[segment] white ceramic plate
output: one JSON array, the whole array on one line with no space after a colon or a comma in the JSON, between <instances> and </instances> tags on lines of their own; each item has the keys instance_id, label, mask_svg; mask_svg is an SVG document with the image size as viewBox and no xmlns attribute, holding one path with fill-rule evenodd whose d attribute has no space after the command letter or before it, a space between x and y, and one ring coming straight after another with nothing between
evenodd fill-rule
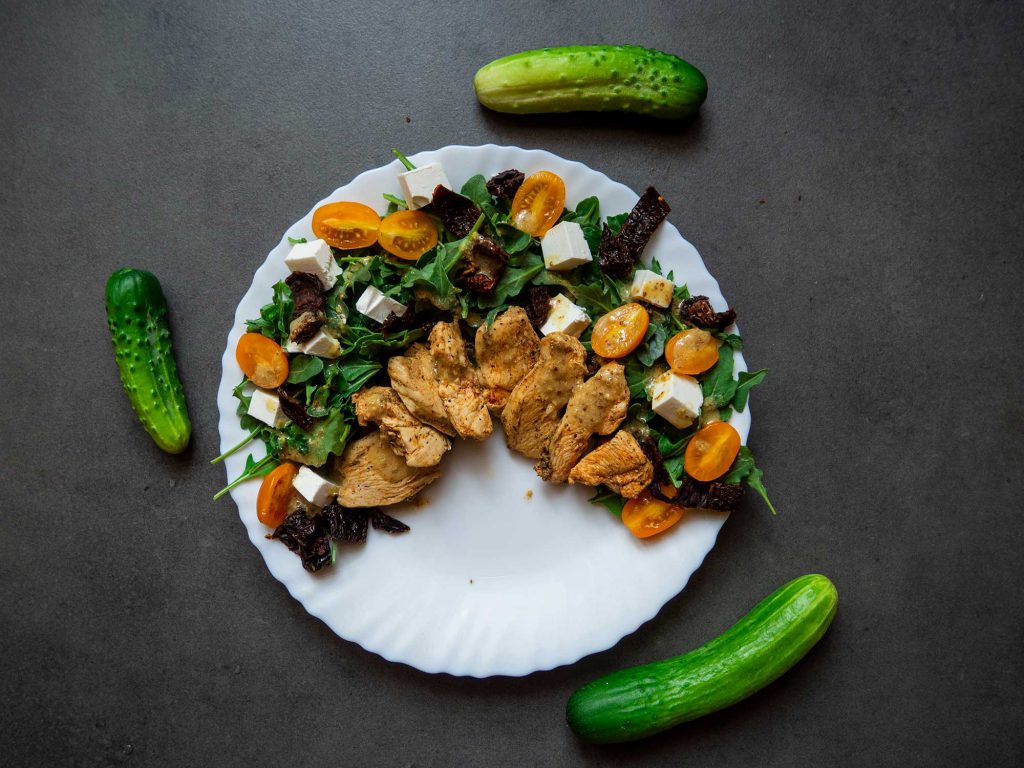
<instances>
[{"instance_id":1,"label":"white ceramic plate","mask_svg":"<svg viewBox=\"0 0 1024 768\"><path fill-rule=\"evenodd\" d=\"M727 516L719 513L693 514L664 534L647 541L635 540L617 518L587 501L593 489L543 483L532 470L532 462L507 450L498 422L493 436L483 443L458 441L443 465L442 477L424 491L418 504L402 504L386 510L410 525L412 532L395 537L371 530L365 546L341 545L336 566L317 576L303 571L299 559L278 542L264 538L268 531L255 517L258 480L243 484L231 492L251 541L260 550L270 571L311 614L323 620L336 634L386 658L429 672L482 677L497 675L519 676L576 662L583 656L607 649L648 620L683 587L711 549ZM587 196L598 195L603 216L628 211L639 197L632 190L585 166L544 151L487 145L478 147L452 146L412 156L413 163L442 162L455 189L474 174L490 175L514 167L528 174L542 169L555 172L565 180L568 208ZM227 341L218 396L222 451L243 439L230 390L242 377L233 354L244 325L270 297L272 285L288 275L283 260L289 248L287 236L311 238L311 212L290 227L259 269L238 308ZM728 305L695 248L671 225L672 213L647 246L644 259L656 258L695 294L706 294L719 311ZM404 168L397 161L363 173L316 204L353 199L383 212L382 192L399 193L396 176ZM245 450L225 461L229 479L242 473ZM730 420L746 443L750 408ZM736 371L746 370L741 354L736 355Z\"/></svg>"}]
</instances>

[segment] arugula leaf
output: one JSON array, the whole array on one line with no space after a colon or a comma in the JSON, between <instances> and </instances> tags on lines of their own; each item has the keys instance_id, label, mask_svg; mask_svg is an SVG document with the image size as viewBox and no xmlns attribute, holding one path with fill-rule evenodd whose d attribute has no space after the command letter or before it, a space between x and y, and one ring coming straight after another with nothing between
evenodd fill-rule
<instances>
[{"instance_id":1,"label":"arugula leaf","mask_svg":"<svg viewBox=\"0 0 1024 768\"><path fill-rule=\"evenodd\" d=\"M352 427L346 420L342 410L338 409L325 418L317 420L309 431L298 430L306 440L304 442L295 440L280 448L279 453L284 459L295 460L313 467L319 467L326 463L330 454L341 455L347 443Z\"/></svg>"},{"instance_id":2,"label":"arugula leaf","mask_svg":"<svg viewBox=\"0 0 1024 768\"><path fill-rule=\"evenodd\" d=\"M398 159L407 170L413 170L417 167L411 163L406 156L405 156L395 148L392 148L391 151L394 156Z\"/></svg>"},{"instance_id":3,"label":"arugula leaf","mask_svg":"<svg viewBox=\"0 0 1024 768\"><path fill-rule=\"evenodd\" d=\"M731 407L725 407L718 410L718 416L721 421L728 421L731 417L733 410Z\"/></svg>"},{"instance_id":4,"label":"arugula leaf","mask_svg":"<svg viewBox=\"0 0 1024 768\"><path fill-rule=\"evenodd\" d=\"M773 515L777 513L768 496L767 491L763 483L763 472L756 466L753 455L749 448L744 445L740 449L736 459L727 474L721 478L721 482L728 484L737 484L744 481L761 496L771 511Z\"/></svg>"},{"instance_id":5,"label":"arugula leaf","mask_svg":"<svg viewBox=\"0 0 1024 768\"><path fill-rule=\"evenodd\" d=\"M737 351L743 351L743 343L741 337L738 335L721 331L714 331L712 335L722 341L724 346L728 346Z\"/></svg>"},{"instance_id":6,"label":"arugula leaf","mask_svg":"<svg viewBox=\"0 0 1024 768\"><path fill-rule=\"evenodd\" d=\"M651 271L655 272L658 276L664 276L664 274L661 265L655 257L652 257L650 264L647 268Z\"/></svg>"},{"instance_id":7,"label":"arugula leaf","mask_svg":"<svg viewBox=\"0 0 1024 768\"><path fill-rule=\"evenodd\" d=\"M687 285L684 284L676 287L673 293L672 304L673 306L684 300L692 298Z\"/></svg>"},{"instance_id":8,"label":"arugula leaf","mask_svg":"<svg viewBox=\"0 0 1024 768\"><path fill-rule=\"evenodd\" d=\"M388 193L383 193L382 197L389 203L385 215L389 215L400 210L405 210L409 207L405 200L395 195Z\"/></svg>"},{"instance_id":9,"label":"arugula leaf","mask_svg":"<svg viewBox=\"0 0 1024 768\"><path fill-rule=\"evenodd\" d=\"M289 236L287 239L289 243L293 245L298 244L303 244L307 242L307 238L293 238Z\"/></svg>"},{"instance_id":10,"label":"arugula leaf","mask_svg":"<svg viewBox=\"0 0 1024 768\"><path fill-rule=\"evenodd\" d=\"M769 372L769 369L761 369L753 373L747 372L739 372L735 395L732 401L732 406L737 412L741 412L745 410L749 392L753 387L761 383Z\"/></svg>"},{"instance_id":11,"label":"arugula leaf","mask_svg":"<svg viewBox=\"0 0 1024 768\"><path fill-rule=\"evenodd\" d=\"M486 180L482 174L476 174L468 179L463 185L459 193L468 198L477 204L486 203L490 204L492 200L491 196L486 186Z\"/></svg>"},{"instance_id":12,"label":"arugula leaf","mask_svg":"<svg viewBox=\"0 0 1024 768\"><path fill-rule=\"evenodd\" d=\"M649 368L664 354L664 347L669 335L669 331L662 318L658 318L653 314L643 341L636 351L637 359L645 366Z\"/></svg>"},{"instance_id":13,"label":"arugula leaf","mask_svg":"<svg viewBox=\"0 0 1024 768\"><path fill-rule=\"evenodd\" d=\"M572 291L578 304L594 316L608 312L624 303L625 299L625 288L620 282L606 275L598 269L599 274L594 277L592 281L579 283L572 287ZM588 269L584 266L581 271L585 280Z\"/></svg>"},{"instance_id":14,"label":"arugula leaf","mask_svg":"<svg viewBox=\"0 0 1024 768\"><path fill-rule=\"evenodd\" d=\"M482 298L479 303L480 307L485 309L499 306L518 295L534 277L541 273L544 268L543 260L539 255L528 253L523 260L523 266L514 266L510 263L503 273L491 295Z\"/></svg>"},{"instance_id":15,"label":"arugula leaf","mask_svg":"<svg viewBox=\"0 0 1024 768\"><path fill-rule=\"evenodd\" d=\"M601 233L600 226L600 205L597 197L592 196L581 200L574 211L565 210L559 220L574 222L580 225L585 239L592 254L597 254L599 247Z\"/></svg>"},{"instance_id":16,"label":"arugula leaf","mask_svg":"<svg viewBox=\"0 0 1024 768\"><path fill-rule=\"evenodd\" d=\"M214 495L213 499L217 500L241 483L249 479L262 476L267 474L278 466L279 462L273 454L268 453L264 458L258 461L254 460L252 454L247 457L242 474Z\"/></svg>"},{"instance_id":17,"label":"arugula leaf","mask_svg":"<svg viewBox=\"0 0 1024 768\"><path fill-rule=\"evenodd\" d=\"M346 400L365 385L374 375L382 369L382 364L378 362L370 362L357 365L346 365L340 368L337 377L338 383L335 387L336 393Z\"/></svg>"},{"instance_id":18,"label":"arugula leaf","mask_svg":"<svg viewBox=\"0 0 1024 768\"><path fill-rule=\"evenodd\" d=\"M289 374L287 378L288 383L293 384L304 383L318 374L324 369L323 360L318 357L301 354L292 357L290 363Z\"/></svg>"},{"instance_id":19,"label":"arugula leaf","mask_svg":"<svg viewBox=\"0 0 1024 768\"><path fill-rule=\"evenodd\" d=\"M603 506L614 515L621 516L622 511L624 504L622 497L612 491L605 486L600 486L595 495L587 500L592 503Z\"/></svg>"},{"instance_id":20,"label":"arugula leaf","mask_svg":"<svg viewBox=\"0 0 1024 768\"><path fill-rule=\"evenodd\" d=\"M730 403L736 392L737 382L733 379L734 355L731 349L727 349L725 353L720 355L717 363L700 383L705 398L713 407L720 408Z\"/></svg>"},{"instance_id":21,"label":"arugula leaf","mask_svg":"<svg viewBox=\"0 0 1024 768\"><path fill-rule=\"evenodd\" d=\"M625 363L625 374L630 394L631 400L641 399L649 399L646 387L649 375L648 371L642 363L633 356L630 356Z\"/></svg>"},{"instance_id":22,"label":"arugula leaf","mask_svg":"<svg viewBox=\"0 0 1024 768\"><path fill-rule=\"evenodd\" d=\"M613 235L618 235L622 226L629 214L628 212L627 212L607 217L606 222Z\"/></svg>"},{"instance_id":23,"label":"arugula leaf","mask_svg":"<svg viewBox=\"0 0 1024 768\"><path fill-rule=\"evenodd\" d=\"M417 262L418 266L409 270L403 275L400 285L403 288L426 287L441 305L451 309L453 295L458 291L449 277L449 267L446 260L448 249L447 245L438 246L432 259L426 255Z\"/></svg>"},{"instance_id":24,"label":"arugula leaf","mask_svg":"<svg viewBox=\"0 0 1024 768\"><path fill-rule=\"evenodd\" d=\"M282 281L273 285L273 300L260 309L260 319L247 321L246 326L248 332L260 333L282 344L286 342L289 332L289 325L291 321L293 303L290 288Z\"/></svg>"},{"instance_id":25,"label":"arugula leaf","mask_svg":"<svg viewBox=\"0 0 1024 768\"><path fill-rule=\"evenodd\" d=\"M663 464L673 484L676 488L680 487L685 470L684 467L684 454L681 454L664 460Z\"/></svg>"}]
</instances>

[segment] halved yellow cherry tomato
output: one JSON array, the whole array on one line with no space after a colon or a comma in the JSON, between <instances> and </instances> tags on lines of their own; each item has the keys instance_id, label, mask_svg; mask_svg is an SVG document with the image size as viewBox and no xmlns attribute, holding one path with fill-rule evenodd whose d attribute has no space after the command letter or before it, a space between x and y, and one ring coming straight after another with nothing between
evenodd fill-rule
<instances>
[{"instance_id":1,"label":"halved yellow cherry tomato","mask_svg":"<svg viewBox=\"0 0 1024 768\"><path fill-rule=\"evenodd\" d=\"M265 476L260 487L257 498L257 514L259 521L265 525L276 528L283 522L288 512L288 502L291 497L292 483L298 469L296 464L285 461Z\"/></svg>"},{"instance_id":2,"label":"halved yellow cherry tomato","mask_svg":"<svg viewBox=\"0 0 1024 768\"><path fill-rule=\"evenodd\" d=\"M287 354L276 342L258 333L245 333L240 338L236 348L236 361L247 378L259 387L269 389L277 388L283 384L289 373L289 363Z\"/></svg>"},{"instance_id":3,"label":"halved yellow cherry tomato","mask_svg":"<svg viewBox=\"0 0 1024 768\"><path fill-rule=\"evenodd\" d=\"M377 213L368 206L353 202L333 202L317 208L313 215L312 228L316 237L325 240L330 246L345 250L367 247L376 242L378 231L381 221Z\"/></svg>"},{"instance_id":4,"label":"halved yellow cherry tomato","mask_svg":"<svg viewBox=\"0 0 1024 768\"><path fill-rule=\"evenodd\" d=\"M680 332L671 338L665 346L665 357L672 371L681 375L695 375L708 370L717 363L719 356L719 347L716 339L706 330L691 328Z\"/></svg>"},{"instance_id":5,"label":"halved yellow cherry tomato","mask_svg":"<svg viewBox=\"0 0 1024 768\"><path fill-rule=\"evenodd\" d=\"M740 447L740 435L728 422L719 421L702 428L690 439L684 454L684 469L690 476L699 481L708 482L716 479L723 475L734 462Z\"/></svg>"},{"instance_id":6,"label":"halved yellow cherry tomato","mask_svg":"<svg viewBox=\"0 0 1024 768\"><path fill-rule=\"evenodd\" d=\"M656 498L645 490L638 497L628 500L623 508L621 518L623 522L634 536L638 538L647 538L662 532L676 524L683 516L684 512L683 508Z\"/></svg>"},{"instance_id":7,"label":"halved yellow cherry tomato","mask_svg":"<svg viewBox=\"0 0 1024 768\"><path fill-rule=\"evenodd\" d=\"M634 350L643 340L649 325L649 314L643 306L637 303L629 303L616 308L605 314L596 321L591 338L592 349L599 356L614 359L624 357Z\"/></svg>"},{"instance_id":8,"label":"halved yellow cherry tomato","mask_svg":"<svg viewBox=\"0 0 1024 768\"><path fill-rule=\"evenodd\" d=\"M560 176L548 171L539 171L526 178L520 186L513 199L510 215L510 221L514 227L535 237L541 237L554 225L564 210L565 198L565 185Z\"/></svg>"},{"instance_id":9,"label":"halved yellow cherry tomato","mask_svg":"<svg viewBox=\"0 0 1024 768\"><path fill-rule=\"evenodd\" d=\"M402 259L414 261L437 244L438 238L437 229L429 215L417 210L405 210L395 212L387 216L381 221L378 234L378 241L385 250Z\"/></svg>"}]
</instances>

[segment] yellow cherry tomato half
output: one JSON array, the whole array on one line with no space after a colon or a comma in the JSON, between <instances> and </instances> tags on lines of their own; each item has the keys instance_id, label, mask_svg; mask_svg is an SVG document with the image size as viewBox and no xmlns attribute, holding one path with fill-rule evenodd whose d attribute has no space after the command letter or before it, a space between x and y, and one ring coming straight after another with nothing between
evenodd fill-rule
<instances>
[{"instance_id":1,"label":"yellow cherry tomato half","mask_svg":"<svg viewBox=\"0 0 1024 768\"><path fill-rule=\"evenodd\" d=\"M548 171L539 171L526 178L516 193L513 200L510 215L511 222L514 227L535 237L541 237L554 225L564 210L565 198L565 185L560 176Z\"/></svg>"},{"instance_id":2,"label":"yellow cherry tomato half","mask_svg":"<svg viewBox=\"0 0 1024 768\"><path fill-rule=\"evenodd\" d=\"M316 209L313 215L312 228L316 237L325 241L332 247L344 250L348 250L366 247L377 241L377 236L381 221L379 216L372 208L359 203L343 201L326 204Z\"/></svg>"},{"instance_id":3,"label":"yellow cherry tomato half","mask_svg":"<svg viewBox=\"0 0 1024 768\"><path fill-rule=\"evenodd\" d=\"M695 375L708 370L716 364L719 358L719 350L717 340L706 330L691 328L682 331L672 337L665 345L665 357L672 371L681 375Z\"/></svg>"},{"instance_id":4,"label":"yellow cherry tomato half","mask_svg":"<svg viewBox=\"0 0 1024 768\"><path fill-rule=\"evenodd\" d=\"M437 244L438 240L437 230L432 219L427 214L417 210L405 210L395 212L387 216L380 222L377 240L385 250L401 259L414 261Z\"/></svg>"},{"instance_id":5,"label":"yellow cherry tomato half","mask_svg":"<svg viewBox=\"0 0 1024 768\"><path fill-rule=\"evenodd\" d=\"M236 361L247 378L260 388L275 389L283 384L289 373L289 362L287 354L276 342L258 333L245 333L240 338L236 348Z\"/></svg>"},{"instance_id":6,"label":"yellow cherry tomato half","mask_svg":"<svg viewBox=\"0 0 1024 768\"><path fill-rule=\"evenodd\" d=\"M649 325L649 314L643 306L637 303L629 303L612 310L601 317L596 321L591 338L592 349L598 355L605 358L617 359L627 355L639 346L643 340Z\"/></svg>"},{"instance_id":7,"label":"yellow cherry tomato half","mask_svg":"<svg viewBox=\"0 0 1024 768\"><path fill-rule=\"evenodd\" d=\"M291 497L292 482L297 473L298 468L296 464L285 461L265 476L260 487L257 498L257 514L259 521L265 525L276 528L282 524L288 512L288 504Z\"/></svg>"},{"instance_id":8,"label":"yellow cherry tomato half","mask_svg":"<svg viewBox=\"0 0 1024 768\"><path fill-rule=\"evenodd\" d=\"M690 476L699 481L708 482L719 478L730 468L737 456L740 446L740 435L728 422L719 421L705 426L692 437L687 445L684 456L684 469Z\"/></svg>"},{"instance_id":9,"label":"yellow cherry tomato half","mask_svg":"<svg viewBox=\"0 0 1024 768\"><path fill-rule=\"evenodd\" d=\"M634 536L638 538L648 538L664 531L676 524L683 516L684 512L683 508L656 498L645 490L638 497L628 500L623 508L621 518L623 522Z\"/></svg>"}]
</instances>

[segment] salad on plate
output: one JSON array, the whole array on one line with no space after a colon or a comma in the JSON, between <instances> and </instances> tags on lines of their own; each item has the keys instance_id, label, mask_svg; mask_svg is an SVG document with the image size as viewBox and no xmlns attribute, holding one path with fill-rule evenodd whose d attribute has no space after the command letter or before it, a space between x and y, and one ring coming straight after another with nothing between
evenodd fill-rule
<instances>
[{"instance_id":1,"label":"salad on plate","mask_svg":"<svg viewBox=\"0 0 1024 768\"><path fill-rule=\"evenodd\" d=\"M262 441L267 453L248 457L244 471L217 496L250 479L261 478L256 510L260 521L314 573L336 562L337 542L364 542L370 529L395 534L410 528L381 509L412 499L440 476L453 440L485 441L500 423L508 449L530 459L542 480L594 487L591 501L617 514L631 534L644 539L670 529L691 509L734 510L748 485L770 506L761 473L729 418L746 408L749 392L768 371L734 373L733 352L742 348L733 309L716 309L705 295L690 296L684 275L664 274L657 260L642 261L645 246L671 208L652 186L631 210L602 218L600 199L589 196L567 210L564 179L544 169L471 176L456 190L439 162L415 166L395 150L406 170L398 175L383 218L367 201L333 201L314 210L311 237L294 239L285 261L290 277L277 283L258 317L250 318L234 352L244 377L233 391L246 438L215 461Z\"/></svg>"}]
</instances>

